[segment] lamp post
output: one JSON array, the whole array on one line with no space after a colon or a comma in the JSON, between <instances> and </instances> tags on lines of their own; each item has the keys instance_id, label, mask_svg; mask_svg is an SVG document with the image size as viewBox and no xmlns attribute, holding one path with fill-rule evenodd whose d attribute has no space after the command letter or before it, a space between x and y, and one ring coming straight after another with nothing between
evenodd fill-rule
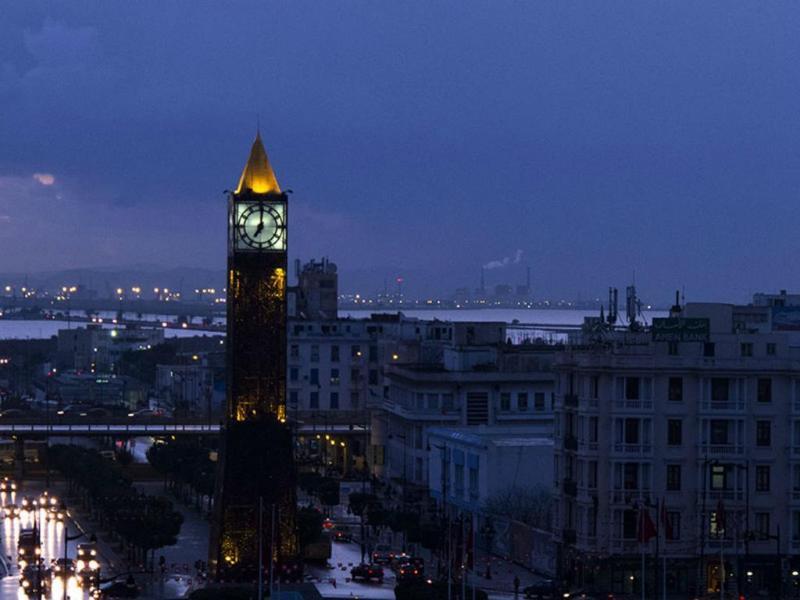
<instances>
[{"instance_id":1,"label":"lamp post","mask_svg":"<svg viewBox=\"0 0 800 600\"><path fill-rule=\"evenodd\" d=\"M487 556L486 559L486 579L488 580L492 579L491 568L492 546L494 537L496 533L493 525L492 518L488 516L481 531L485 539Z\"/></svg>"}]
</instances>

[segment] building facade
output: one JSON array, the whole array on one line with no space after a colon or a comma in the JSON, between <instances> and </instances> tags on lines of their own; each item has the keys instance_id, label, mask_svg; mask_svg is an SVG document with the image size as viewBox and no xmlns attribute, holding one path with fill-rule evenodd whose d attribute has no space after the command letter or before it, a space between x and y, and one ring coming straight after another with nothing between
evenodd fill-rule
<instances>
[{"instance_id":1,"label":"building facade","mask_svg":"<svg viewBox=\"0 0 800 600\"><path fill-rule=\"evenodd\" d=\"M792 586L800 540L800 352L796 333L771 330L769 307L690 303L685 309L638 330L596 330L579 335L556 360L554 487L556 491L554 531L561 548L560 563L563 577L617 593L640 593L643 581L648 595L664 585L679 597L720 591L779 595L782 586Z\"/></svg>"}]
</instances>

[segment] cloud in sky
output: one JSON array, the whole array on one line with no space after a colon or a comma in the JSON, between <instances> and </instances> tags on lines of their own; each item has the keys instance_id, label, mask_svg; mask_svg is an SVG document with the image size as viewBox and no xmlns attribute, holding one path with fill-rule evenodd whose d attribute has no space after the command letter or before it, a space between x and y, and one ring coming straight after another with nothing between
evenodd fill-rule
<instances>
[{"instance_id":1,"label":"cloud in sky","mask_svg":"<svg viewBox=\"0 0 800 600\"><path fill-rule=\"evenodd\" d=\"M52 186L55 182L55 178L53 174L47 173L34 173L32 178L44 186Z\"/></svg>"}]
</instances>

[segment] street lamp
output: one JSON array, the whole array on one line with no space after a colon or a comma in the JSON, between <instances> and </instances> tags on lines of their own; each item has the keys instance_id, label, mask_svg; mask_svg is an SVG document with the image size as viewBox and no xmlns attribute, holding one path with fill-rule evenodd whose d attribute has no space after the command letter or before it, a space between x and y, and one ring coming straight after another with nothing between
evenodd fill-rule
<instances>
[{"instance_id":1,"label":"street lamp","mask_svg":"<svg viewBox=\"0 0 800 600\"><path fill-rule=\"evenodd\" d=\"M491 516L487 517L484 525L481 531L485 539L487 554L486 574L485 576L487 580L492 579L491 570L492 545L495 533Z\"/></svg>"}]
</instances>

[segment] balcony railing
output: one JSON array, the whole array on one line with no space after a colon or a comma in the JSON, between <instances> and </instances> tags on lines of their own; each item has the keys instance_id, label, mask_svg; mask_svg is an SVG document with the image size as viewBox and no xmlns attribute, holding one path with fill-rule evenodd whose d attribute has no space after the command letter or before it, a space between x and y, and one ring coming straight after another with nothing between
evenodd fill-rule
<instances>
[{"instance_id":1,"label":"balcony railing","mask_svg":"<svg viewBox=\"0 0 800 600\"><path fill-rule=\"evenodd\" d=\"M619 443L614 445L614 452L625 454L650 454L652 451L652 444L633 444Z\"/></svg>"},{"instance_id":2,"label":"balcony railing","mask_svg":"<svg viewBox=\"0 0 800 600\"><path fill-rule=\"evenodd\" d=\"M707 454L712 456L727 455L740 455L744 453L744 447L740 445L730 444L701 444L701 453Z\"/></svg>"},{"instance_id":3,"label":"balcony railing","mask_svg":"<svg viewBox=\"0 0 800 600\"><path fill-rule=\"evenodd\" d=\"M701 404L701 411L728 411L739 412L745 410L746 404L744 401L739 401L730 400L726 401L703 401Z\"/></svg>"},{"instance_id":4,"label":"balcony railing","mask_svg":"<svg viewBox=\"0 0 800 600\"><path fill-rule=\"evenodd\" d=\"M631 505L638 502L650 503L650 490L631 489L631 490L622 489L620 490L613 490L609 493L610 503L615 504L622 504Z\"/></svg>"},{"instance_id":5,"label":"balcony railing","mask_svg":"<svg viewBox=\"0 0 800 600\"><path fill-rule=\"evenodd\" d=\"M620 410L653 410L653 400L633 399L625 399L623 400L615 400L614 405L615 409Z\"/></svg>"}]
</instances>

